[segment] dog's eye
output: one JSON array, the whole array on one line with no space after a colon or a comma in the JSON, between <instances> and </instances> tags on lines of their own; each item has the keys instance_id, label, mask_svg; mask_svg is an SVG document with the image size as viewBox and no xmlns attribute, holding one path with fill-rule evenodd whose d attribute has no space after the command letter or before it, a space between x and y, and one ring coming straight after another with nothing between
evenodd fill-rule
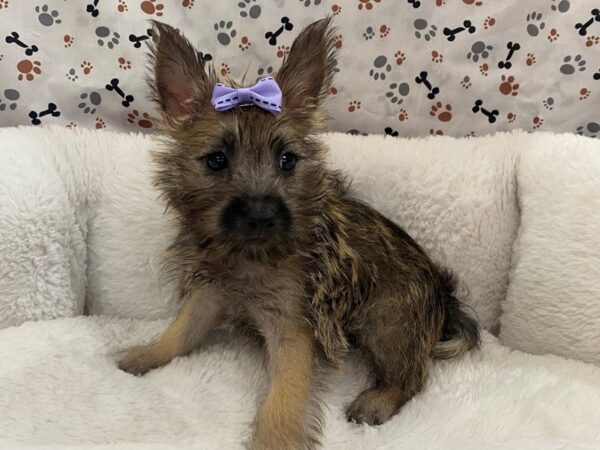
<instances>
[{"instance_id":1,"label":"dog's eye","mask_svg":"<svg viewBox=\"0 0 600 450\"><path fill-rule=\"evenodd\" d=\"M228 167L228 163L226 155L222 152L215 152L210 154L206 157L206 161L207 165L211 170L216 172L223 170Z\"/></svg>"},{"instance_id":2,"label":"dog's eye","mask_svg":"<svg viewBox=\"0 0 600 450\"><path fill-rule=\"evenodd\" d=\"M290 171L295 167L297 160L297 156L294 154L290 152L285 152L287 153L282 154L280 158L279 165L282 170L286 171Z\"/></svg>"}]
</instances>

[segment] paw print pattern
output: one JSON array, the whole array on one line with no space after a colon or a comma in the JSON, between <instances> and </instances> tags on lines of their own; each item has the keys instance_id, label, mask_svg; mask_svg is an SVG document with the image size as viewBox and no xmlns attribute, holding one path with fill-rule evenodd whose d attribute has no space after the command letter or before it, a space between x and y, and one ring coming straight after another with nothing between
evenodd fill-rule
<instances>
[{"instance_id":1,"label":"paw print pattern","mask_svg":"<svg viewBox=\"0 0 600 450\"><path fill-rule=\"evenodd\" d=\"M122 13L128 11L128 7L127 3L123 0L118 0L117 10Z\"/></svg>"},{"instance_id":2,"label":"paw print pattern","mask_svg":"<svg viewBox=\"0 0 600 450\"><path fill-rule=\"evenodd\" d=\"M563 59L563 63L560 68L560 72L565 75L571 75L578 71L582 72L586 70L586 61L583 59L581 54L577 54L576 56L567 56Z\"/></svg>"},{"instance_id":3,"label":"paw print pattern","mask_svg":"<svg viewBox=\"0 0 600 450\"><path fill-rule=\"evenodd\" d=\"M94 91L89 93L85 92L80 95L81 102L78 104L78 108L81 109L84 114L95 114L97 107L101 104L102 98L98 92Z\"/></svg>"},{"instance_id":4,"label":"paw print pattern","mask_svg":"<svg viewBox=\"0 0 600 450\"><path fill-rule=\"evenodd\" d=\"M570 3L569 0L552 0L551 10L553 11L557 11L561 13L564 13L568 11L570 7Z\"/></svg>"},{"instance_id":5,"label":"paw print pattern","mask_svg":"<svg viewBox=\"0 0 600 450\"><path fill-rule=\"evenodd\" d=\"M536 63L536 58L534 54L530 53L528 53L526 57L526 61L525 61L527 66L531 66Z\"/></svg>"},{"instance_id":6,"label":"paw print pattern","mask_svg":"<svg viewBox=\"0 0 600 450\"><path fill-rule=\"evenodd\" d=\"M539 35L540 31L545 28L545 23L541 21L543 17L542 13L534 12L529 13L526 17L527 25L527 32L530 36L535 37Z\"/></svg>"},{"instance_id":7,"label":"paw print pattern","mask_svg":"<svg viewBox=\"0 0 600 450\"><path fill-rule=\"evenodd\" d=\"M112 32L108 27L104 26L100 26L96 28L95 33L98 38L97 42L100 47L106 45L109 49L113 49L115 46L119 45L120 34L116 32Z\"/></svg>"},{"instance_id":8,"label":"paw print pattern","mask_svg":"<svg viewBox=\"0 0 600 450\"><path fill-rule=\"evenodd\" d=\"M300 2L303 2L304 6L307 7L311 6L311 3L315 5L316 6L320 4L321 2L321 0L300 0Z\"/></svg>"},{"instance_id":9,"label":"paw print pattern","mask_svg":"<svg viewBox=\"0 0 600 450\"><path fill-rule=\"evenodd\" d=\"M76 72L75 68L70 68L68 72L65 75L69 81L75 82L79 77L76 73Z\"/></svg>"},{"instance_id":10,"label":"paw print pattern","mask_svg":"<svg viewBox=\"0 0 600 450\"><path fill-rule=\"evenodd\" d=\"M358 0L358 9L361 10L369 11L373 9L375 3L379 3L382 1L380 0Z\"/></svg>"},{"instance_id":11,"label":"paw print pattern","mask_svg":"<svg viewBox=\"0 0 600 450\"><path fill-rule=\"evenodd\" d=\"M238 44L238 48L239 47L241 51L245 51L249 49L251 45L252 45L247 36L243 36L240 41L240 44Z\"/></svg>"},{"instance_id":12,"label":"paw print pattern","mask_svg":"<svg viewBox=\"0 0 600 450\"><path fill-rule=\"evenodd\" d=\"M244 18L248 17L254 19L258 19L260 16L262 11L261 7L257 2L257 0L241 0L238 4L240 11L240 16Z\"/></svg>"},{"instance_id":13,"label":"paw print pattern","mask_svg":"<svg viewBox=\"0 0 600 450\"><path fill-rule=\"evenodd\" d=\"M438 52L439 51L433 50L431 53L431 58L433 62L438 63L442 63L443 61L443 55Z\"/></svg>"},{"instance_id":14,"label":"paw print pattern","mask_svg":"<svg viewBox=\"0 0 600 450\"><path fill-rule=\"evenodd\" d=\"M337 34L333 36L332 41L333 44L335 48L340 49L342 46L342 36L341 34Z\"/></svg>"},{"instance_id":15,"label":"paw print pattern","mask_svg":"<svg viewBox=\"0 0 600 450\"><path fill-rule=\"evenodd\" d=\"M375 35L375 33L373 27L369 26L368 26L365 30L362 35L365 40L369 40L372 39Z\"/></svg>"},{"instance_id":16,"label":"paw print pattern","mask_svg":"<svg viewBox=\"0 0 600 450\"><path fill-rule=\"evenodd\" d=\"M155 15L159 17L163 16L164 9L164 5L161 3L157 3L157 0L145 0L140 3L140 7L143 12L149 15Z\"/></svg>"},{"instance_id":17,"label":"paw print pattern","mask_svg":"<svg viewBox=\"0 0 600 450\"><path fill-rule=\"evenodd\" d=\"M107 126L104 120L100 118L96 118L95 124L95 128L98 130L105 129Z\"/></svg>"},{"instance_id":18,"label":"paw print pattern","mask_svg":"<svg viewBox=\"0 0 600 450\"><path fill-rule=\"evenodd\" d=\"M402 65L403 63L406 59L406 57L404 53L400 51L399 51L394 54L394 57L397 65Z\"/></svg>"},{"instance_id":19,"label":"paw print pattern","mask_svg":"<svg viewBox=\"0 0 600 450\"><path fill-rule=\"evenodd\" d=\"M225 46L229 45L231 39L235 37L237 33L235 29L232 28L233 22L230 21L226 22L222 20L219 22L214 24L214 29L217 33L217 41L221 44Z\"/></svg>"},{"instance_id":20,"label":"paw print pattern","mask_svg":"<svg viewBox=\"0 0 600 450\"><path fill-rule=\"evenodd\" d=\"M481 65L480 64L479 69L481 74L486 77L488 76L488 73L489 67L487 63L485 63Z\"/></svg>"},{"instance_id":21,"label":"paw print pattern","mask_svg":"<svg viewBox=\"0 0 600 450\"><path fill-rule=\"evenodd\" d=\"M271 66L269 66L265 68L259 68L257 71L257 75L260 77L267 75L271 75L273 72L273 67Z\"/></svg>"},{"instance_id":22,"label":"paw print pattern","mask_svg":"<svg viewBox=\"0 0 600 450\"><path fill-rule=\"evenodd\" d=\"M594 36L591 36L587 37L585 45L588 47L592 47L592 46L597 44L600 43L600 37Z\"/></svg>"},{"instance_id":23,"label":"paw print pattern","mask_svg":"<svg viewBox=\"0 0 600 450\"><path fill-rule=\"evenodd\" d=\"M132 67L131 61L127 60L123 57L119 57L117 61L120 69L127 70L131 69Z\"/></svg>"},{"instance_id":24,"label":"paw print pattern","mask_svg":"<svg viewBox=\"0 0 600 450\"><path fill-rule=\"evenodd\" d=\"M532 125L533 129L537 129L541 127L543 125L544 121L544 119L539 116L535 116L532 120Z\"/></svg>"},{"instance_id":25,"label":"paw print pattern","mask_svg":"<svg viewBox=\"0 0 600 450\"><path fill-rule=\"evenodd\" d=\"M407 121L409 116L408 115L407 111L403 109L401 109L398 116L398 120L401 122L403 122Z\"/></svg>"},{"instance_id":26,"label":"paw print pattern","mask_svg":"<svg viewBox=\"0 0 600 450\"><path fill-rule=\"evenodd\" d=\"M436 36L437 28L435 25L431 25L424 19L420 18L415 20L413 24L415 29L415 37L418 39L424 39L427 41L429 41Z\"/></svg>"},{"instance_id":27,"label":"paw print pattern","mask_svg":"<svg viewBox=\"0 0 600 450\"><path fill-rule=\"evenodd\" d=\"M278 46L276 54L278 58L282 58L289 53L290 49L290 47L289 46L285 46L281 45L283 46Z\"/></svg>"},{"instance_id":28,"label":"paw print pattern","mask_svg":"<svg viewBox=\"0 0 600 450\"><path fill-rule=\"evenodd\" d=\"M228 76L231 72L230 68L226 63L222 63L219 70L219 73L224 77Z\"/></svg>"},{"instance_id":29,"label":"paw print pattern","mask_svg":"<svg viewBox=\"0 0 600 450\"><path fill-rule=\"evenodd\" d=\"M72 46L74 42L74 38L68 34L65 34L63 37L64 47L67 48Z\"/></svg>"},{"instance_id":30,"label":"paw print pattern","mask_svg":"<svg viewBox=\"0 0 600 450\"><path fill-rule=\"evenodd\" d=\"M496 19L492 17L489 16L485 19L484 24L484 29L486 29L486 30L492 27L496 24Z\"/></svg>"},{"instance_id":31,"label":"paw print pattern","mask_svg":"<svg viewBox=\"0 0 600 450\"><path fill-rule=\"evenodd\" d=\"M515 113L511 112L510 111L507 115L507 119L508 123L512 123L516 120L517 116Z\"/></svg>"},{"instance_id":32,"label":"paw print pattern","mask_svg":"<svg viewBox=\"0 0 600 450\"><path fill-rule=\"evenodd\" d=\"M519 84L515 82L514 76L510 76L502 75L501 78L501 82L499 86L499 91L504 95L508 95L517 96L518 94Z\"/></svg>"},{"instance_id":33,"label":"paw print pattern","mask_svg":"<svg viewBox=\"0 0 600 450\"><path fill-rule=\"evenodd\" d=\"M387 56L382 55L378 55L375 59L373 63L373 67L368 74L375 80L386 80L386 72L391 72L391 66L388 62Z\"/></svg>"},{"instance_id":34,"label":"paw print pattern","mask_svg":"<svg viewBox=\"0 0 600 450\"><path fill-rule=\"evenodd\" d=\"M6 89L3 91L4 99L0 98L0 112L11 110L15 110L18 105L17 101L19 100L20 96L19 90L11 89Z\"/></svg>"},{"instance_id":35,"label":"paw print pattern","mask_svg":"<svg viewBox=\"0 0 600 450\"><path fill-rule=\"evenodd\" d=\"M555 102L554 98L552 97L548 97L542 101L542 103L545 109L549 110L553 110Z\"/></svg>"},{"instance_id":36,"label":"paw print pattern","mask_svg":"<svg viewBox=\"0 0 600 450\"><path fill-rule=\"evenodd\" d=\"M472 83L469 76L465 76L461 82L460 83L461 87L462 87L465 89L469 89L472 85Z\"/></svg>"},{"instance_id":37,"label":"paw print pattern","mask_svg":"<svg viewBox=\"0 0 600 450\"><path fill-rule=\"evenodd\" d=\"M382 39L388 36L391 30L388 26L384 24L379 27L379 34Z\"/></svg>"},{"instance_id":38,"label":"paw print pattern","mask_svg":"<svg viewBox=\"0 0 600 450\"><path fill-rule=\"evenodd\" d=\"M410 87L408 83L404 82L398 83L391 83L389 86L389 90L386 94L386 98L393 104L397 104L398 105L402 104L404 100L403 97L407 97L410 91Z\"/></svg>"},{"instance_id":39,"label":"paw print pattern","mask_svg":"<svg viewBox=\"0 0 600 450\"><path fill-rule=\"evenodd\" d=\"M600 124L596 122L590 122L585 125L578 126L576 129L577 134L595 138L599 136L600 136Z\"/></svg>"},{"instance_id":40,"label":"paw print pattern","mask_svg":"<svg viewBox=\"0 0 600 450\"><path fill-rule=\"evenodd\" d=\"M7 9L9 6L9 0L0 0L0 10L5 9Z\"/></svg>"},{"instance_id":41,"label":"paw print pattern","mask_svg":"<svg viewBox=\"0 0 600 450\"><path fill-rule=\"evenodd\" d=\"M89 62L87 61L83 61L80 65L81 68L84 75L88 75L91 73L94 66Z\"/></svg>"},{"instance_id":42,"label":"paw print pattern","mask_svg":"<svg viewBox=\"0 0 600 450\"><path fill-rule=\"evenodd\" d=\"M50 10L47 4L42 5L44 6L35 6L35 12L38 13L38 21L43 25L47 27L53 26L54 24L58 24L62 23L62 20L58 18L60 13L56 10Z\"/></svg>"},{"instance_id":43,"label":"paw print pattern","mask_svg":"<svg viewBox=\"0 0 600 450\"><path fill-rule=\"evenodd\" d=\"M349 103L348 110L349 112L353 112L359 110L361 107L361 102L359 101L354 100Z\"/></svg>"},{"instance_id":44,"label":"paw print pattern","mask_svg":"<svg viewBox=\"0 0 600 450\"><path fill-rule=\"evenodd\" d=\"M549 33L547 37L547 38L550 42L554 42L561 36L555 28L552 28Z\"/></svg>"},{"instance_id":45,"label":"paw print pattern","mask_svg":"<svg viewBox=\"0 0 600 450\"><path fill-rule=\"evenodd\" d=\"M483 59L487 59L489 56L489 52L494 49L492 45L487 45L482 41L476 41L471 47L471 51L466 55L467 59L471 60L474 62L478 62L480 58Z\"/></svg>"},{"instance_id":46,"label":"paw print pattern","mask_svg":"<svg viewBox=\"0 0 600 450\"><path fill-rule=\"evenodd\" d=\"M340 5L336 4L334 4L333 6L332 4L331 10L332 14L336 16L340 14L342 10L342 8Z\"/></svg>"},{"instance_id":47,"label":"paw print pattern","mask_svg":"<svg viewBox=\"0 0 600 450\"><path fill-rule=\"evenodd\" d=\"M433 117L437 118L440 122L448 122L452 120L452 107L449 103L444 106L442 102L435 102L431 107L429 114Z\"/></svg>"},{"instance_id":48,"label":"paw print pattern","mask_svg":"<svg viewBox=\"0 0 600 450\"><path fill-rule=\"evenodd\" d=\"M33 61L26 59L20 61L17 65L17 69L19 73L18 78L19 81L23 80L32 81L36 75L42 75L41 65L41 61Z\"/></svg>"},{"instance_id":49,"label":"paw print pattern","mask_svg":"<svg viewBox=\"0 0 600 450\"><path fill-rule=\"evenodd\" d=\"M192 9L195 3L195 0L182 0L181 6L184 8L191 9Z\"/></svg>"},{"instance_id":50,"label":"paw print pattern","mask_svg":"<svg viewBox=\"0 0 600 450\"><path fill-rule=\"evenodd\" d=\"M579 101L587 99L590 95L592 91L587 88L581 88L579 92L580 96L579 97Z\"/></svg>"},{"instance_id":51,"label":"paw print pattern","mask_svg":"<svg viewBox=\"0 0 600 450\"><path fill-rule=\"evenodd\" d=\"M127 118L127 122L138 125L141 128L148 129L154 127L150 117L148 113L144 113L140 115L139 111L134 109L131 113L128 113Z\"/></svg>"}]
</instances>

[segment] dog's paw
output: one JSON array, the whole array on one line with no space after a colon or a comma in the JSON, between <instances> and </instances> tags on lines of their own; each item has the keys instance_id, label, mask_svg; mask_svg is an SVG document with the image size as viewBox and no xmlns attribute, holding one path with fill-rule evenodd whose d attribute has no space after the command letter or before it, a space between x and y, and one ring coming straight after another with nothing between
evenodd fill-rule
<instances>
[{"instance_id":1,"label":"dog's paw","mask_svg":"<svg viewBox=\"0 0 600 450\"><path fill-rule=\"evenodd\" d=\"M398 403L389 392L375 388L362 392L349 407L346 414L348 421L360 424L365 423L369 425L381 425L398 412Z\"/></svg>"},{"instance_id":2,"label":"dog's paw","mask_svg":"<svg viewBox=\"0 0 600 450\"><path fill-rule=\"evenodd\" d=\"M135 347L129 350L124 358L118 364L119 369L134 375L143 375L150 370L159 366L161 364L157 364L156 359L150 346L142 346L138 347Z\"/></svg>"}]
</instances>

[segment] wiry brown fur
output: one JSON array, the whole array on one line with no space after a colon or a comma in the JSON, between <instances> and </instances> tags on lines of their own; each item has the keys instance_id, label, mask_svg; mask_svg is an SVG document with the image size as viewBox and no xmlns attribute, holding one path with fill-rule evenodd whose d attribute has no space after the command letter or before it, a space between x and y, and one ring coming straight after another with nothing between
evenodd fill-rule
<instances>
[{"instance_id":1,"label":"wiry brown fur","mask_svg":"<svg viewBox=\"0 0 600 450\"><path fill-rule=\"evenodd\" d=\"M368 357L375 375L375 386L362 393L348 408L348 419L379 425L395 414L402 405L422 389L432 357L457 357L480 342L476 323L460 309L451 275L437 267L404 231L376 211L351 197L341 176L324 165L326 150L315 135L324 122L319 110L334 74L335 56L330 18L311 24L298 37L276 78L283 92L283 112L276 116L253 106L217 113L210 105L210 90L216 79L214 71L206 70L191 45L170 27L156 23L153 54L155 98L161 107L164 143L155 156L158 167L156 183L178 218L179 234L170 249L170 269L178 281L178 293L183 302L179 316L157 343L132 350L119 365L125 371L141 374L199 346L210 329L223 326L258 337L265 349L273 387L259 412L252 446L257 449L315 448L320 427L316 390L323 385L323 372L339 363L352 348L361 349ZM285 219L269 241L257 244L225 226L226 212L247 197L282 198ZM226 171L211 173L203 158L216 151L224 152L230 164ZM294 171L284 172L277 165L282 152L292 152L299 157Z\"/></svg>"}]
</instances>

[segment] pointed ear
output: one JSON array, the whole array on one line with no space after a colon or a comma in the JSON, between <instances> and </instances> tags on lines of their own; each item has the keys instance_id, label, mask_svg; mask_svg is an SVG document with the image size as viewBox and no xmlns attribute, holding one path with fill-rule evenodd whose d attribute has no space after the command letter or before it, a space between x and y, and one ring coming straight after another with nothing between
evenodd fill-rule
<instances>
[{"instance_id":1,"label":"pointed ear","mask_svg":"<svg viewBox=\"0 0 600 450\"><path fill-rule=\"evenodd\" d=\"M328 17L313 23L304 29L295 40L288 55L276 76L277 81L282 91L282 112L310 113L317 109L327 95L332 81L336 64L336 49L332 40L335 29L331 26L332 18Z\"/></svg>"},{"instance_id":2,"label":"pointed ear","mask_svg":"<svg viewBox=\"0 0 600 450\"><path fill-rule=\"evenodd\" d=\"M206 72L203 61L199 54L186 38L179 34L173 27L153 20L153 41L150 46L150 60L153 67L153 76L150 81L155 101L159 104L163 118L170 126L177 128L192 118L200 116L210 105L210 98L213 84L210 77Z\"/></svg>"}]
</instances>

